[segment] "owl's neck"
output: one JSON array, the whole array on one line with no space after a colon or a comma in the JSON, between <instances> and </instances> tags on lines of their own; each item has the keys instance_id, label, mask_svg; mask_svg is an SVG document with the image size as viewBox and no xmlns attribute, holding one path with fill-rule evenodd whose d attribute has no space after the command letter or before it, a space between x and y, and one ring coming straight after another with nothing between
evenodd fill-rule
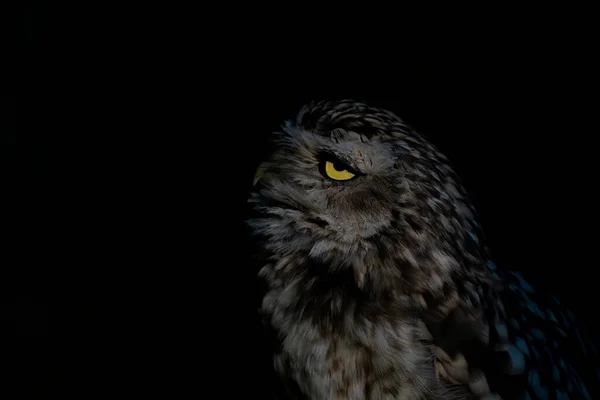
<instances>
[{"instance_id":1,"label":"owl's neck","mask_svg":"<svg viewBox=\"0 0 600 400\"><path fill-rule=\"evenodd\" d=\"M263 306L281 307L293 312L298 320L308 320L326 330L342 331L351 317L353 325L369 318L385 318L393 315L410 314L410 299L395 288L392 280L380 275L382 271L377 271L374 264L370 266L356 262L345 262L334 258L328 262L320 261L310 257L307 252L299 252L294 255L271 254L259 274L267 283L269 301L274 304Z\"/></svg>"},{"instance_id":2,"label":"owl's neck","mask_svg":"<svg viewBox=\"0 0 600 400\"><path fill-rule=\"evenodd\" d=\"M350 254L332 250L324 260L313 257L309 246L299 246L291 252L288 242L272 239L263 243L262 268L259 275L266 281L269 291L269 299L285 309L294 311L297 319L309 319L326 329L341 329L348 324L349 315L355 324L358 319L397 317L401 315L409 316L424 310L445 310L466 290L456 285L463 280L471 285L470 295L476 295L474 289L479 290L484 280L474 274L470 277L456 271L447 271L435 264L424 264L415 269L407 259L400 257L385 259L380 252L360 251ZM367 246L356 246L358 250ZM298 239L297 245L303 241Z\"/></svg>"}]
</instances>

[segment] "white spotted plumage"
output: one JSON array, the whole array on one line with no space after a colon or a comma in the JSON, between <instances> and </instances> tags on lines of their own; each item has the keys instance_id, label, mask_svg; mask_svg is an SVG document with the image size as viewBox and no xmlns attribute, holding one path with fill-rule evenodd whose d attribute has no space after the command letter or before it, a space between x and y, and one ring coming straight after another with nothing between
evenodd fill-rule
<instances>
[{"instance_id":1,"label":"white spotted plumage","mask_svg":"<svg viewBox=\"0 0 600 400\"><path fill-rule=\"evenodd\" d=\"M578 337L570 317L558 305L545 302L520 275L495 267L490 258L476 213L446 157L393 113L353 100L315 102L303 108L294 122L289 122L273 138L274 150L262 166L250 200L252 215L248 222L253 234L260 277L266 288L261 299L260 313L274 341L273 364L281 384L280 398L335 399L409 399L532 398L590 398L575 365L558 345L559 338ZM354 178L341 182L327 177L319 167L327 159L352 171ZM588 340L580 340L587 350Z\"/></svg>"}]
</instances>

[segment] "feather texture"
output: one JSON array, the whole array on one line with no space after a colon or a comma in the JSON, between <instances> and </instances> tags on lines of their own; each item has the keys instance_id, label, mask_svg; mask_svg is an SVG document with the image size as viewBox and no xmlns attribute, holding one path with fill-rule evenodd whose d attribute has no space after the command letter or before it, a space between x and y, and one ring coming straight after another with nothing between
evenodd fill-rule
<instances>
[{"instance_id":1,"label":"feather texture","mask_svg":"<svg viewBox=\"0 0 600 400\"><path fill-rule=\"evenodd\" d=\"M492 262L473 206L447 158L438 149L391 112L351 100L315 102L302 108L295 121L289 121L273 137L274 151L262 165L249 201L253 213L248 221L253 235L260 278L265 285L259 310L273 341L273 365L283 389L283 398L330 399L414 399L529 398L533 399L590 398L564 346L576 336L572 319L558 304L544 302L518 274L500 271ZM325 162L347 171L348 180L333 180L321 166ZM584 350L590 351L588 343L582 340Z\"/></svg>"}]
</instances>

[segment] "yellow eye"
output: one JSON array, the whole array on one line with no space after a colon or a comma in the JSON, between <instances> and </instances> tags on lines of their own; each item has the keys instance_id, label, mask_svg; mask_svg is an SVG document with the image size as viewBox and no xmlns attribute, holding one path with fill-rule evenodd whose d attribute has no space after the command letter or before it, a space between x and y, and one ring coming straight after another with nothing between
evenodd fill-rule
<instances>
[{"instance_id":1,"label":"yellow eye","mask_svg":"<svg viewBox=\"0 0 600 400\"><path fill-rule=\"evenodd\" d=\"M340 166L335 163L330 161L326 161L324 169L325 174L331 179L340 181L349 180L356 176L355 174L349 171L342 166Z\"/></svg>"}]
</instances>

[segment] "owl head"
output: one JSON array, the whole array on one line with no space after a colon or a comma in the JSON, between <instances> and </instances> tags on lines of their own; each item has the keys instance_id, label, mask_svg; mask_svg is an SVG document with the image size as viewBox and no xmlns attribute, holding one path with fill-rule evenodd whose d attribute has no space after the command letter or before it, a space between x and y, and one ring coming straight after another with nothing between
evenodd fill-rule
<instances>
[{"instance_id":1,"label":"owl head","mask_svg":"<svg viewBox=\"0 0 600 400\"><path fill-rule=\"evenodd\" d=\"M319 263L327 270L352 269L363 283L376 280L400 280L405 285L422 286L439 289L448 275L481 265L484 261L482 238L471 204L445 156L392 112L352 100L315 102L302 108L294 121L285 122L282 130L272 135L273 151L257 170L250 201L254 214L248 223L265 253L271 259L308 260Z\"/></svg>"}]
</instances>

